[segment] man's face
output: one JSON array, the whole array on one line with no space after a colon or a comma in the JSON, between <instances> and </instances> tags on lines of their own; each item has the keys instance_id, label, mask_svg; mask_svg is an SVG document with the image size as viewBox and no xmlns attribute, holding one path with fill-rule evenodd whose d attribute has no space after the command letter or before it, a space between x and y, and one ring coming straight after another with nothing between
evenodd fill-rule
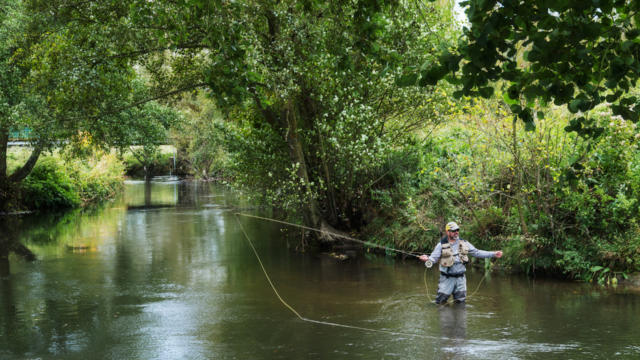
<instances>
[{"instance_id":1,"label":"man's face","mask_svg":"<svg viewBox=\"0 0 640 360\"><path fill-rule=\"evenodd\" d=\"M459 229L455 229L457 230L452 230L448 231L448 236L449 240L450 240L454 241L458 239L459 233Z\"/></svg>"}]
</instances>

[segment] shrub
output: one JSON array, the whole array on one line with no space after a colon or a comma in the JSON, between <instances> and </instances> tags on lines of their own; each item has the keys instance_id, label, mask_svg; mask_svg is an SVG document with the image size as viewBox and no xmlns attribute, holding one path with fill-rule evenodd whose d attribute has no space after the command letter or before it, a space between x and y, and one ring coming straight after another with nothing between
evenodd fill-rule
<instances>
[{"instance_id":1,"label":"shrub","mask_svg":"<svg viewBox=\"0 0 640 360\"><path fill-rule=\"evenodd\" d=\"M536 119L537 130L525 133L523 125L513 121L498 102L490 100L484 103L476 101L461 105L465 113L456 122L443 128L421 146L413 149L420 159L418 172L406 167L408 179L399 174L384 189L376 189L377 208L384 219L370 224L366 234L384 234L392 231L395 243L414 250L417 238L419 249L429 252L445 222L454 220L463 226L462 236L481 249L504 249L505 255L500 264L529 273L546 273L584 280L607 279L613 274L640 271L640 227L637 220L640 212L640 156L637 150L640 139L635 124L607 115L606 111L593 115L593 125L603 129L601 137L584 139L564 130L570 116L560 111L546 111L548 119Z\"/></svg>"},{"instance_id":2,"label":"shrub","mask_svg":"<svg viewBox=\"0 0 640 360\"><path fill-rule=\"evenodd\" d=\"M42 157L38 162L29 176L22 182L20 191L23 207L35 210L51 210L71 208L94 203L112 198L122 187L124 167L115 155L101 152L97 152L87 157L79 158L58 154Z\"/></svg>"},{"instance_id":3,"label":"shrub","mask_svg":"<svg viewBox=\"0 0 640 360\"><path fill-rule=\"evenodd\" d=\"M59 159L48 157L40 160L26 179L22 182L22 189L23 203L27 208L34 209L56 209L71 208L79 205L81 200L76 190L74 182L64 170L64 166Z\"/></svg>"},{"instance_id":4,"label":"shrub","mask_svg":"<svg viewBox=\"0 0 640 360\"><path fill-rule=\"evenodd\" d=\"M75 158L66 160L66 165L71 177L74 181L78 194L82 200L83 204L89 204L113 198L122 187L123 183L124 166L114 154L97 153L90 157L82 159Z\"/></svg>"}]
</instances>

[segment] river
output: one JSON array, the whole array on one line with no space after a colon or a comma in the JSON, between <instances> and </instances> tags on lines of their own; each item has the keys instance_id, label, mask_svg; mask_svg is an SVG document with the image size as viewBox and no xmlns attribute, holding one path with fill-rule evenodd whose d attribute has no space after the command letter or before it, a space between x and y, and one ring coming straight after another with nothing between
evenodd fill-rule
<instances>
[{"instance_id":1,"label":"river","mask_svg":"<svg viewBox=\"0 0 640 360\"><path fill-rule=\"evenodd\" d=\"M607 289L594 285L475 271L468 272L469 293L479 287L464 306L435 306L429 299L437 285L437 269L428 270L425 289L425 268L416 260L402 260L365 253L342 261L326 254L295 252L299 231L269 222L234 215L233 207L252 214L268 215L218 185L193 182L128 182L122 196L104 208L53 216L25 216L3 221L2 235L20 240L39 256L37 261L29 263L13 256L0 281L0 359L427 359L579 359L640 358L640 293L625 288ZM275 296L242 230L252 240L265 268L284 301L305 318L347 326L336 326L302 321Z\"/></svg>"}]
</instances>

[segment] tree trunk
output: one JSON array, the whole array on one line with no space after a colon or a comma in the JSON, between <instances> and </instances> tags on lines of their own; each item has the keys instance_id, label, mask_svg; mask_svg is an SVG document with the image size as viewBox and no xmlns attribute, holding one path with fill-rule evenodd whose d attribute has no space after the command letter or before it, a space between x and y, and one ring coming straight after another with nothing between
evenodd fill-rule
<instances>
[{"instance_id":1,"label":"tree trunk","mask_svg":"<svg viewBox=\"0 0 640 360\"><path fill-rule=\"evenodd\" d=\"M10 185L7 174L7 160L8 140L9 132L6 127L0 127L0 211L7 210L10 191L9 190L9 185Z\"/></svg>"},{"instance_id":2,"label":"tree trunk","mask_svg":"<svg viewBox=\"0 0 640 360\"><path fill-rule=\"evenodd\" d=\"M29 158L22 167L17 170L12 174L8 177L10 182L17 183L21 181L29 175L33 169L39 157L43 150L43 148L40 144L36 144L32 151L32 152Z\"/></svg>"},{"instance_id":3,"label":"tree trunk","mask_svg":"<svg viewBox=\"0 0 640 360\"><path fill-rule=\"evenodd\" d=\"M8 128L4 127L0 127L0 182L7 177L7 154L8 146L9 132Z\"/></svg>"},{"instance_id":4,"label":"tree trunk","mask_svg":"<svg viewBox=\"0 0 640 360\"><path fill-rule=\"evenodd\" d=\"M8 146L9 132L7 127L1 127L0 130L0 212L4 211L8 211L15 206L18 195L18 193L15 188L15 184L12 182L7 173L8 169L7 163L8 151Z\"/></svg>"},{"instance_id":5,"label":"tree trunk","mask_svg":"<svg viewBox=\"0 0 640 360\"><path fill-rule=\"evenodd\" d=\"M150 182L151 180L151 173L148 165L143 165L144 174L145 178L145 182Z\"/></svg>"},{"instance_id":6,"label":"tree trunk","mask_svg":"<svg viewBox=\"0 0 640 360\"><path fill-rule=\"evenodd\" d=\"M304 215L306 223L316 229L320 224L321 214L316 200L313 196L310 184L304 152L298 133L298 117L294 106L290 105L285 109L286 133L286 140L289 147L290 158L293 164L297 166L297 174L305 188L306 196L308 203L307 210Z\"/></svg>"},{"instance_id":7,"label":"tree trunk","mask_svg":"<svg viewBox=\"0 0 640 360\"><path fill-rule=\"evenodd\" d=\"M304 221L308 226L321 231L319 238L321 241L328 242L334 241L336 237L330 234L339 234L340 232L335 229L324 219L317 200L314 198L309 179L309 175L303 148L302 143L298 135L298 114L295 107L290 102L284 111L284 119L286 122L286 140L289 147L290 156L292 163L297 165L297 174L305 188L307 201L307 205L303 212Z\"/></svg>"},{"instance_id":8,"label":"tree trunk","mask_svg":"<svg viewBox=\"0 0 640 360\"><path fill-rule=\"evenodd\" d=\"M31 250L24 245L17 241L12 244L11 249L14 253L20 256L29 261L35 261L37 257L36 256Z\"/></svg>"}]
</instances>

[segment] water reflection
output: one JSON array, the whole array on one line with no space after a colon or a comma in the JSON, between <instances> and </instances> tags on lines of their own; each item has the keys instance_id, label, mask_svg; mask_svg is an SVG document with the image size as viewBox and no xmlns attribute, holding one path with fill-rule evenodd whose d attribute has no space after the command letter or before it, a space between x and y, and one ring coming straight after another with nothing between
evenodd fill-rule
<instances>
[{"instance_id":1,"label":"water reflection","mask_svg":"<svg viewBox=\"0 0 640 360\"><path fill-rule=\"evenodd\" d=\"M443 337L450 339L466 339L466 329L467 325L466 320L466 304L453 304L451 305L439 306L438 309L441 331Z\"/></svg>"},{"instance_id":2,"label":"water reflection","mask_svg":"<svg viewBox=\"0 0 640 360\"><path fill-rule=\"evenodd\" d=\"M299 254L286 250L286 235L277 224L240 218L281 295L306 318L421 336L415 337L324 326L300 321L275 297L230 210L234 206L248 206L225 189L204 183L140 183L128 183L124 196L105 208L54 216L23 217L1 229L37 253L39 260L32 263L11 257L12 265L0 280L0 359L46 358L165 359L187 358L246 359L461 358L498 359L551 357L555 359L612 357L632 358L640 356L640 326L635 319L640 315L639 294L628 291L605 291L589 285L503 276L488 277L466 306L436 306L427 299L423 283L423 268L417 263L370 255L342 261L323 254ZM474 289L484 274L469 272L469 288ZM428 272L428 282L435 288L438 273Z\"/></svg>"}]
</instances>

